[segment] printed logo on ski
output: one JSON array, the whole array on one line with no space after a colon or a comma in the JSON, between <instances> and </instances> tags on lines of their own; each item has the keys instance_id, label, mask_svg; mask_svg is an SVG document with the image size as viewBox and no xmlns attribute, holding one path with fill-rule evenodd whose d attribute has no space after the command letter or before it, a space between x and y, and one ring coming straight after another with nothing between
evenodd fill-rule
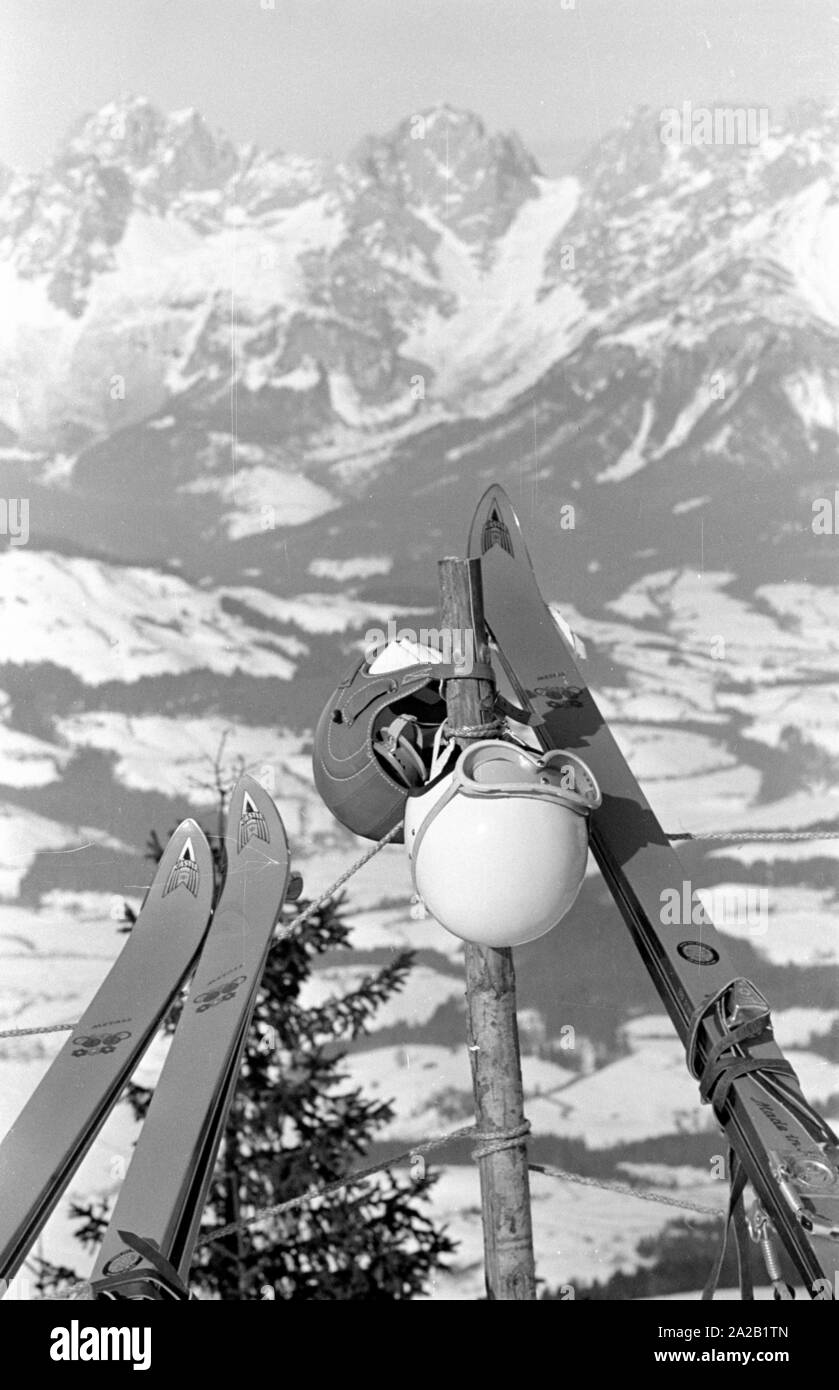
<instances>
[{"instance_id":1,"label":"printed logo on ski","mask_svg":"<svg viewBox=\"0 0 839 1390\"><path fill-rule=\"evenodd\" d=\"M199 871L191 838L187 838L181 854L169 875L162 896L166 896L182 885L196 898L198 894L199 878Z\"/></svg>"},{"instance_id":2,"label":"printed logo on ski","mask_svg":"<svg viewBox=\"0 0 839 1390\"><path fill-rule=\"evenodd\" d=\"M514 552L508 528L497 506L493 507L483 527L481 545L483 555L496 544L505 550L513 558Z\"/></svg>"},{"instance_id":3,"label":"printed logo on ski","mask_svg":"<svg viewBox=\"0 0 839 1390\"><path fill-rule=\"evenodd\" d=\"M131 1036L130 1031L125 1030L115 1033L99 1035L80 1035L73 1038L73 1049L72 1056L77 1057L87 1057L113 1053L120 1043Z\"/></svg>"},{"instance_id":4,"label":"printed logo on ski","mask_svg":"<svg viewBox=\"0 0 839 1390\"><path fill-rule=\"evenodd\" d=\"M571 684L563 672L552 672L538 677L540 683L531 689L526 689L525 694L537 713L544 714L556 709L582 706L582 689ZM559 681L561 684L542 684L541 681Z\"/></svg>"},{"instance_id":5,"label":"printed logo on ski","mask_svg":"<svg viewBox=\"0 0 839 1390\"><path fill-rule=\"evenodd\" d=\"M266 821L264 817L246 791L243 800L243 809L238 828L237 848L240 853L253 837L268 844L269 838Z\"/></svg>"},{"instance_id":6,"label":"printed logo on ski","mask_svg":"<svg viewBox=\"0 0 839 1390\"><path fill-rule=\"evenodd\" d=\"M242 975L224 984L205 991L197 995L195 1000L197 1013L203 1013L219 1004L233 999L240 986L245 981L246 976Z\"/></svg>"}]
</instances>

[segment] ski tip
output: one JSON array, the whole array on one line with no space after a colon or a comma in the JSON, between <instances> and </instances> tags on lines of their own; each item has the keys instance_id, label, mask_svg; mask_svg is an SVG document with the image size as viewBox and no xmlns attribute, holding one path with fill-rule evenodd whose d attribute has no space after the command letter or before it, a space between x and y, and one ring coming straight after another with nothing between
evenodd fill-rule
<instances>
[{"instance_id":1,"label":"ski tip","mask_svg":"<svg viewBox=\"0 0 839 1390\"><path fill-rule=\"evenodd\" d=\"M188 855L203 856L211 858L211 851L204 832L196 820L192 818L186 818L181 822L173 833L168 844L167 851L171 850L174 855L179 858Z\"/></svg>"},{"instance_id":2,"label":"ski tip","mask_svg":"<svg viewBox=\"0 0 839 1390\"><path fill-rule=\"evenodd\" d=\"M172 840L181 835L186 836L193 835L200 839L206 839L203 831L197 821L191 817L184 819L173 833Z\"/></svg>"},{"instance_id":3,"label":"ski tip","mask_svg":"<svg viewBox=\"0 0 839 1390\"><path fill-rule=\"evenodd\" d=\"M508 494L502 485L498 483L492 483L485 491L482 495L477 507L475 511L480 511L496 500L503 504L512 507Z\"/></svg>"},{"instance_id":4,"label":"ski tip","mask_svg":"<svg viewBox=\"0 0 839 1390\"><path fill-rule=\"evenodd\" d=\"M238 781L232 793L229 805L226 837L228 854L240 854L251 844L266 851L273 850L273 856L287 863L289 850L286 833L278 810L272 798L256 779L246 773Z\"/></svg>"},{"instance_id":5,"label":"ski tip","mask_svg":"<svg viewBox=\"0 0 839 1390\"><path fill-rule=\"evenodd\" d=\"M476 508L469 533L468 553L471 558L479 558L494 546L498 546L514 558L520 553L529 560L529 556L518 517L509 496L500 484L492 484L483 494Z\"/></svg>"},{"instance_id":6,"label":"ski tip","mask_svg":"<svg viewBox=\"0 0 839 1390\"><path fill-rule=\"evenodd\" d=\"M194 819L188 818L179 825L170 838L159 864L151 891L157 890L162 899L182 889L188 894L203 908L209 908L213 891L213 867L212 854L204 832Z\"/></svg>"}]
</instances>

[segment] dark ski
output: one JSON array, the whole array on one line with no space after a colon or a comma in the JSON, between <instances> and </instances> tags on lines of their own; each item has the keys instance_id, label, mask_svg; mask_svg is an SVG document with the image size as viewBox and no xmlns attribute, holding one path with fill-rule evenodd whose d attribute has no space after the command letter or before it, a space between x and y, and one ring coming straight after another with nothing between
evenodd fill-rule
<instances>
[{"instance_id":1,"label":"dark ski","mask_svg":"<svg viewBox=\"0 0 839 1390\"><path fill-rule=\"evenodd\" d=\"M289 888L290 864L286 833L273 801L254 779L244 776L231 796L226 835L226 877L189 993L92 1274L96 1296L136 1299L166 1297L166 1282L122 1233L129 1233L156 1250L171 1270L172 1280L184 1289L217 1152L235 1089L242 1054L272 936Z\"/></svg>"},{"instance_id":2,"label":"dark ski","mask_svg":"<svg viewBox=\"0 0 839 1390\"><path fill-rule=\"evenodd\" d=\"M161 859L139 915L120 954L84 1014L0 1146L0 1279L7 1281L13 1277L91 1145L194 962L210 916L213 884L212 857L203 833L193 820L184 821L175 831Z\"/></svg>"},{"instance_id":3,"label":"dark ski","mask_svg":"<svg viewBox=\"0 0 839 1390\"><path fill-rule=\"evenodd\" d=\"M681 1040L693 1049L695 1074L718 1081L725 1099L714 1107L731 1146L813 1297L835 1299L839 1285L839 1153L832 1131L807 1103L773 1036L767 1003L750 982L738 980L724 941L706 915L700 925L668 926L661 919L661 891L682 885L689 876L666 837L591 694L572 649L551 614L539 590L517 516L504 490L494 485L480 500L469 535L469 555L481 559L486 618L503 667L519 701L545 719L535 731L544 748L564 748L580 754L595 773L603 794L602 806L592 815L591 844L596 859ZM709 1057L718 1042L723 1048Z\"/></svg>"}]
</instances>

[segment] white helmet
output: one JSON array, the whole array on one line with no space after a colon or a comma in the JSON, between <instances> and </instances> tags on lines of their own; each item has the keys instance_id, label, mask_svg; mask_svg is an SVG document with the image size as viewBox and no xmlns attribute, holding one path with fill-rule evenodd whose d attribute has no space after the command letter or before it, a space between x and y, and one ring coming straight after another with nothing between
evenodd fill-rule
<instances>
[{"instance_id":1,"label":"white helmet","mask_svg":"<svg viewBox=\"0 0 839 1390\"><path fill-rule=\"evenodd\" d=\"M588 846L587 814L601 804L601 794L593 774L579 758L566 751L537 752L500 739L476 742L461 753L451 774L437 781L425 791L408 796L405 814L404 833L415 890L430 912L448 931L464 940L495 947L518 945L539 938L557 924L573 904L584 878Z\"/></svg>"}]
</instances>

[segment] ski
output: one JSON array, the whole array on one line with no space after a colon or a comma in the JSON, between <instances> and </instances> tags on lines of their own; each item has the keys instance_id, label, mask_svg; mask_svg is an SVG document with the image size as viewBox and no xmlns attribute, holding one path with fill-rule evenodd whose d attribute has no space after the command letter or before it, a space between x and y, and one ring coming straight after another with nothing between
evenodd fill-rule
<instances>
[{"instance_id":1,"label":"ski","mask_svg":"<svg viewBox=\"0 0 839 1390\"><path fill-rule=\"evenodd\" d=\"M98 1133L196 958L211 913L213 878L211 852L202 831L192 819L180 824L166 847L138 917L121 952L78 1024L0 1145L0 1279L9 1281L15 1274Z\"/></svg>"},{"instance_id":2,"label":"ski","mask_svg":"<svg viewBox=\"0 0 839 1390\"><path fill-rule=\"evenodd\" d=\"M108 1225L91 1277L96 1297L132 1299L183 1297L206 1196L233 1096L259 986L277 920L289 890L290 866L286 833L273 801L252 777L243 776L231 796L226 835L226 874L221 894L170 1049L145 1118L140 1137ZM158 1260L151 1263L142 1250L156 1250ZM169 1269L168 1285L160 1270Z\"/></svg>"},{"instance_id":3,"label":"ski","mask_svg":"<svg viewBox=\"0 0 839 1390\"><path fill-rule=\"evenodd\" d=\"M668 926L661 921L661 891L682 885L689 877L656 818L588 688L572 648L542 597L515 511L503 489L495 485L480 500L469 534L469 556L481 558L486 620L502 667L521 704L543 718L534 731L543 747L573 750L587 761L602 788L602 806L591 816L591 846L597 863L631 933L645 965L687 1051L690 1069L700 1082L702 1098L710 1100L735 1157L732 1166L732 1211L739 1194L734 1190L748 1178L813 1298L839 1297L839 1150L835 1134L805 1100L795 1075L774 1040L768 1003L749 981L738 979L722 937L703 912L700 925Z\"/></svg>"}]
</instances>

